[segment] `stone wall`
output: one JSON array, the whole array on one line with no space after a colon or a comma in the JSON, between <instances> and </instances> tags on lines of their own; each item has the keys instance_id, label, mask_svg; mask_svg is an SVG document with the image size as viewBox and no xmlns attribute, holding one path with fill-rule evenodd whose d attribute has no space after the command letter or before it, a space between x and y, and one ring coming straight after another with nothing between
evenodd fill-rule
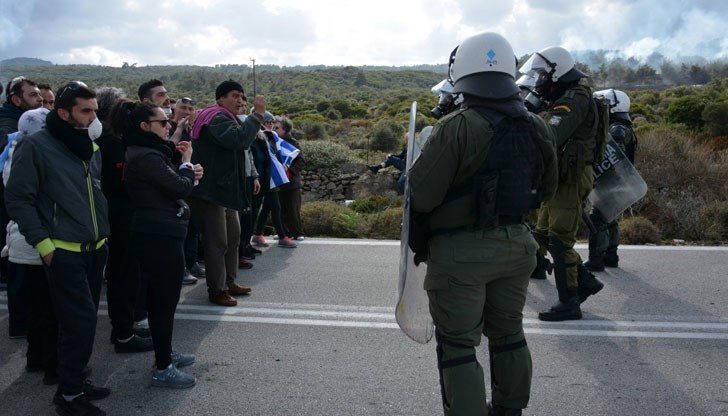
<instances>
[{"instance_id":1,"label":"stone wall","mask_svg":"<svg viewBox=\"0 0 728 416\"><path fill-rule=\"evenodd\" d=\"M320 201L330 200L343 203L344 200L350 200L372 195L382 195L390 197L397 197L396 182L400 172L393 168L382 169L375 175L362 164L343 165L339 170L320 170L303 172L303 187L302 198L303 202Z\"/></svg>"}]
</instances>

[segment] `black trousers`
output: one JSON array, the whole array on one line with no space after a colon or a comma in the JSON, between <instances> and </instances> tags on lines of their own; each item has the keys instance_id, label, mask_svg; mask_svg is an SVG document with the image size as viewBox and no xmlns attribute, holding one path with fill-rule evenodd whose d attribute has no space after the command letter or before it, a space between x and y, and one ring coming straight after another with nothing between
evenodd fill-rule
<instances>
[{"instance_id":1,"label":"black trousers","mask_svg":"<svg viewBox=\"0 0 728 416\"><path fill-rule=\"evenodd\" d=\"M252 195L254 178L249 177L246 178L247 184L246 190L247 194L247 198L250 202L251 208L248 210L239 210L239 219L241 228L240 243L238 249L239 255L243 255L245 249L250 242L253 233L254 219L257 212L254 201L256 195Z\"/></svg>"},{"instance_id":2,"label":"black trousers","mask_svg":"<svg viewBox=\"0 0 728 416\"><path fill-rule=\"evenodd\" d=\"M300 188L295 189L289 189L278 191L278 197L280 201L281 211L281 217L288 234L293 237L304 235L300 215L300 211L302 200L302 192Z\"/></svg>"},{"instance_id":3,"label":"black trousers","mask_svg":"<svg viewBox=\"0 0 728 416\"><path fill-rule=\"evenodd\" d=\"M53 308L59 325L58 355L59 391L65 395L77 395L83 392L84 372L91 356L96 331L98 307L103 276L103 269L108 257L108 248L106 244L101 249L80 253L56 249L53 255L51 266L45 268L47 274Z\"/></svg>"},{"instance_id":4,"label":"black trousers","mask_svg":"<svg viewBox=\"0 0 728 416\"><path fill-rule=\"evenodd\" d=\"M175 310L179 301L182 282L181 277L184 271L184 237L177 238L153 234L134 233L132 239L137 256L142 281L147 283L147 307L149 324L155 351L156 367L161 370L171 364L172 339Z\"/></svg>"},{"instance_id":5,"label":"black trousers","mask_svg":"<svg viewBox=\"0 0 728 416\"><path fill-rule=\"evenodd\" d=\"M199 231L194 223L191 220L188 225L188 230L187 235L184 241L184 250L185 264L188 269L192 268L198 260L198 249L200 242L200 235Z\"/></svg>"},{"instance_id":6,"label":"black trousers","mask_svg":"<svg viewBox=\"0 0 728 416\"><path fill-rule=\"evenodd\" d=\"M256 230L256 234L262 234L269 214L270 214L277 234L281 238L285 237L288 233L283 223L281 215L281 206L279 200L278 192L274 191L268 191L262 199L262 206L257 221Z\"/></svg>"},{"instance_id":7,"label":"black trousers","mask_svg":"<svg viewBox=\"0 0 728 416\"><path fill-rule=\"evenodd\" d=\"M52 306L48 280L43 266L37 265L17 264L9 261L9 270L12 275L18 276L22 275L26 285L25 302L27 314L27 338L28 346L26 355L28 368L44 369L48 373L56 374L58 362L58 324Z\"/></svg>"},{"instance_id":8,"label":"black trousers","mask_svg":"<svg viewBox=\"0 0 728 416\"><path fill-rule=\"evenodd\" d=\"M129 251L131 234L129 230L130 224L125 213L124 218L117 222L111 221L111 235L109 241L109 255L105 273L107 284L107 292L108 312L112 328L111 335L112 339L126 339L132 336L137 294L139 287L139 276L138 269L133 266Z\"/></svg>"}]
</instances>

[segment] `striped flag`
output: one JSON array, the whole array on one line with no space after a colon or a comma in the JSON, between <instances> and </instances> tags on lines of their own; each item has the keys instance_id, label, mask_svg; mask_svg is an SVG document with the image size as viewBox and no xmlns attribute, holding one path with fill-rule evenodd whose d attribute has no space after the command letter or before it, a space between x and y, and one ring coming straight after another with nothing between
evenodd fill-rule
<instances>
[{"instance_id":1,"label":"striped flag","mask_svg":"<svg viewBox=\"0 0 728 416\"><path fill-rule=\"evenodd\" d=\"M275 132L265 131L266 137L274 139L276 151L272 148L269 140L266 140L271 162L271 175L270 190L290 182L286 172L290 165L300 152L300 150L279 137Z\"/></svg>"}]
</instances>

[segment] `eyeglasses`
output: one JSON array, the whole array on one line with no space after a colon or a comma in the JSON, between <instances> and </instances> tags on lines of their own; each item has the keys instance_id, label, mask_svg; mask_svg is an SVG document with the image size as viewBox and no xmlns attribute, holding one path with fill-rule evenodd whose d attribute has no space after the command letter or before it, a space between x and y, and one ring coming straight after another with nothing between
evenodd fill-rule
<instances>
[{"instance_id":1,"label":"eyeglasses","mask_svg":"<svg viewBox=\"0 0 728 416\"><path fill-rule=\"evenodd\" d=\"M190 104L194 106L196 105L196 101L188 97L184 97L180 98L181 103Z\"/></svg>"},{"instance_id":2,"label":"eyeglasses","mask_svg":"<svg viewBox=\"0 0 728 416\"><path fill-rule=\"evenodd\" d=\"M162 119L160 120L148 120L149 123L155 122L159 122L160 123L162 127L166 127L169 123L169 120L167 119Z\"/></svg>"},{"instance_id":3,"label":"eyeglasses","mask_svg":"<svg viewBox=\"0 0 728 416\"><path fill-rule=\"evenodd\" d=\"M280 126L274 126L273 129L276 130L282 129L282 127Z\"/></svg>"},{"instance_id":4,"label":"eyeglasses","mask_svg":"<svg viewBox=\"0 0 728 416\"><path fill-rule=\"evenodd\" d=\"M59 95L58 94L57 100L60 100L63 96L68 90L74 91L82 87L84 88L88 88L88 87L84 82L80 81L72 81L67 84L66 85Z\"/></svg>"},{"instance_id":5,"label":"eyeglasses","mask_svg":"<svg viewBox=\"0 0 728 416\"><path fill-rule=\"evenodd\" d=\"M9 82L7 90L7 94L8 96L16 94L15 93L14 88L19 84L27 80L27 78L23 76L19 76L14 78Z\"/></svg>"}]
</instances>

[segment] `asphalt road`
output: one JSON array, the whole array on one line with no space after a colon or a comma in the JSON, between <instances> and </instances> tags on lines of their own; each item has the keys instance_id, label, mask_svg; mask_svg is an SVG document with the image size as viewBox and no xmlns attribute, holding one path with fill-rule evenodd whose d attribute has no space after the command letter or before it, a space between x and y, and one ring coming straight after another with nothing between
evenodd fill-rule
<instances>
[{"instance_id":1,"label":"asphalt road","mask_svg":"<svg viewBox=\"0 0 728 416\"><path fill-rule=\"evenodd\" d=\"M197 363L187 369L199 379L195 388L178 391L149 387L153 353L115 354L108 340L110 330L104 301L102 305L92 363L94 382L112 388L112 396L97 403L112 415L442 415L433 341L423 346L408 339L398 328L393 317L398 269L399 243L392 241L333 240L308 239L292 250L271 246L255 261L253 270L240 271L238 281L254 288L252 295L241 299L236 308L222 308L207 303L204 281L184 289L175 324L174 349L196 353ZM535 366L531 402L524 415L728 415L728 248L648 247L621 247L621 267L597 274L607 287L583 304L584 320L564 323L539 322L536 314L556 300L553 279L531 282L525 313L525 330ZM25 341L7 339L7 298L0 292L0 415L55 415L51 400L56 387L42 386L42 375L24 373ZM479 360L487 368L487 353L480 347Z\"/></svg>"}]
</instances>

